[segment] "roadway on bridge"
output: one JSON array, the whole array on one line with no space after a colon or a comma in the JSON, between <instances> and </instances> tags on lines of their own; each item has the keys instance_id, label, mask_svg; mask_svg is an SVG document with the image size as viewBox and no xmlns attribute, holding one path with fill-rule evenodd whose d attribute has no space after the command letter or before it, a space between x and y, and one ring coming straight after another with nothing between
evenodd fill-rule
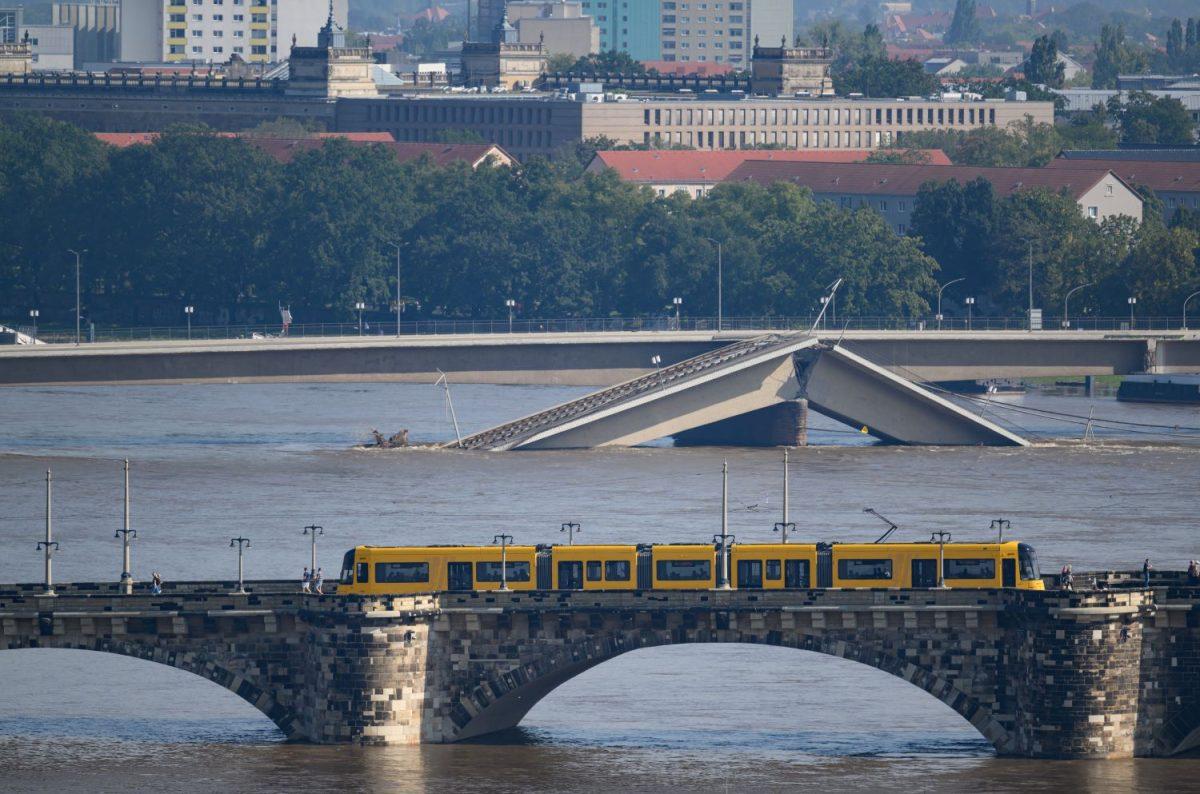
<instances>
[{"instance_id":1,"label":"roadway on bridge","mask_svg":"<svg viewBox=\"0 0 1200 794\"><path fill-rule=\"evenodd\" d=\"M128 342L0 348L0 385L222 382L359 381L433 382L442 370L458 383L606 386L645 374L652 370L651 357L659 356L664 367L764 333L763 331L625 332L314 338ZM1121 374L1150 371L1165 373L1200 372L1200 332L984 331L850 331L842 334L820 331L816 335L824 342L841 341L844 348L902 376L917 381Z\"/></svg>"}]
</instances>

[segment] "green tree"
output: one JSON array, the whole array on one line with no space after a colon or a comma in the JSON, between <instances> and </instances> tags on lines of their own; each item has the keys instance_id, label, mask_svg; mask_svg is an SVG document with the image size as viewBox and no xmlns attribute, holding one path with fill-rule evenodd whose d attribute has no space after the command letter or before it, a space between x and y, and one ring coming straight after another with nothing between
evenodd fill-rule
<instances>
[{"instance_id":1,"label":"green tree","mask_svg":"<svg viewBox=\"0 0 1200 794\"><path fill-rule=\"evenodd\" d=\"M940 183L927 183L920 188L914 205L909 233L921 241L922 249L939 263L942 281L966 277L970 287L976 290L987 290L995 284L994 261L991 253L997 209L992 184L981 177L961 186L956 180Z\"/></svg>"},{"instance_id":2,"label":"green tree","mask_svg":"<svg viewBox=\"0 0 1200 794\"><path fill-rule=\"evenodd\" d=\"M1101 30L1100 40L1094 45L1095 61L1092 72L1092 88L1116 88L1118 75L1139 72L1145 67L1145 57L1126 41L1124 25L1104 25Z\"/></svg>"},{"instance_id":3,"label":"green tree","mask_svg":"<svg viewBox=\"0 0 1200 794\"><path fill-rule=\"evenodd\" d=\"M831 27L813 35L836 40L836 56L831 68L831 76L835 91L840 94L860 93L865 96L884 97L926 95L937 88L937 80L926 73L922 64L914 60L893 60L888 57L882 35L876 25L867 25L860 36L848 36L841 27Z\"/></svg>"},{"instance_id":4,"label":"green tree","mask_svg":"<svg viewBox=\"0 0 1200 794\"><path fill-rule=\"evenodd\" d=\"M917 131L904 135L903 148L932 149L943 149L954 164L993 167L1041 167L1050 161L1063 146L1061 137L1053 125L1036 123L1028 117L1023 121L1011 123L1007 128L981 127L964 130L936 130Z\"/></svg>"},{"instance_id":5,"label":"green tree","mask_svg":"<svg viewBox=\"0 0 1200 794\"><path fill-rule=\"evenodd\" d=\"M574 73L591 74L609 74L642 75L647 74L647 69L643 63L631 57L626 51L609 50L596 54L590 54L580 58L567 70Z\"/></svg>"},{"instance_id":6,"label":"green tree","mask_svg":"<svg viewBox=\"0 0 1200 794\"><path fill-rule=\"evenodd\" d=\"M551 53L547 60L547 72L551 73L566 72L570 71L578 59L572 53Z\"/></svg>"},{"instance_id":7,"label":"green tree","mask_svg":"<svg viewBox=\"0 0 1200 794\"><path fill-rule=\"evenodd\" d=\"M1023 66L1026 79L1035 84L1042 84L1056 88L1061 88L1064 82L1065 65L1057 61L1058 51L1055 41L1049 35L1039 37L1034 41L1030 55Z\"/></svg>"},{"instance_id":8,"label":"green tree","mask_svg":"<svg viewBox=\"0 0 1200 794\"><path fill-rule=\"evenodd\" d=\"M947 44L968 44L977 42L981 40L982 34L978 20L975 0L957 0L951 24L943 38Z\"/></svg>"},{"instance_id":9,"label":"green tree","mask_svg":"<svg viewBox=\"0 0 1200 794\"><path fill-rule=\"evenodd\" d=\"M1158 97L1148 92L1130 92L1122 102L1119 94L1109 100L1108 109L1111 116L1116 120L1122 143L1150 143L1191 145L1194 141L1194 127L1189 115L1180 101L1172 97Z\"/></svg>"}]
</instances>

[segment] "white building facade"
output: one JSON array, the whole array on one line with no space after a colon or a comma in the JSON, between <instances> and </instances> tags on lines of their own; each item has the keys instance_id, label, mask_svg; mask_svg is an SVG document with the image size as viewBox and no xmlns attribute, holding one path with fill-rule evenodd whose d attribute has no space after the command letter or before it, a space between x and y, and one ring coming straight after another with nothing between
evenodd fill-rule
<instances>
[{"instance_id":1,"label":"white building facade","mask_svg":"<svg viewBox=\"0 0 1200 794\"><path fill-rule=\"evenodd\" d=\"M273 63L286 58L294 39L299 46L315 46L317 34L329 15L328 0L152 0L158 7L158 26L139 25L137 30L147 36L157 36L161 42L161 61L226 63L235 55L250 63ZM346 23L348 0L333 0L333 20L343 27ZM122 14L122 40L132 32L128 15Z\"/></svg>"},{"instance_id":2,"label":"white building facade","mask_svg":"<svg viewBox=\"0 0 1200 794\"><path fill-rule=\"evenodd\" d=\"M793 0L727 0L698 2L694 0L664 0L661 4L661 58L667 61L709 62L730 64L737 68L749 67L756 38L765 46L777 46L781 41L790 47L794 41Z\"/></svg>"}]
</instances>

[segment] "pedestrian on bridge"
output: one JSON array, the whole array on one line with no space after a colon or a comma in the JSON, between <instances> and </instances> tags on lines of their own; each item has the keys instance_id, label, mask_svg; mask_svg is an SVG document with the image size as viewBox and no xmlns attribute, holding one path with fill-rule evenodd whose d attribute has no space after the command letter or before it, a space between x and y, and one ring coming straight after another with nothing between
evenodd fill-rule
<instances>
[{"instance_id":1,"label":"pedestrian on bridge","mask_svg":"<svg viewBox=\"0 0 1200 794\"><path fill-rule=\"evenodd\" d=\"M1190 559L1187 571L1187 578L1189 586L1193 586L1200 585L1200 561Z\"/></svg>"},{"instance_id":2,"label":"pedestrian on bridge","mask_svg":"<svg viewBox=\"0 0 1200 794\"><path fill-rule=\"evenodd\" d=\"M1144 587L1148 589L1150 586L1150 573L1153 567L1149 558L1145 558L1142 568Z\"/></svg>"},{"instance_id":3,"label":"pedestrian on bridge","mask_svg":"<svg viewBox=\"0 0 1200 794\"><path fill-rule=\"evenodd\" d=\"M323 576L322 569L319 567L313 577L313 589L316 595L323 595Z\"/></svg>"},{"instance_id":4,"label":"pedestrian on bridge","mask_svg":"<svg viewBox=\"0 0 1200 794\"><path fill-rule=\"evenodd\" d=\"M162 594L162 588L163 580L160 574L156 570L152 575L152 583L151 581L152 594L157 595Z\"/></svg>"},{"instance_id":5,"label":"pedestrian on bridge","mask_svg":"<svg viewBox=\"0 0 1200 794\"><path fill-rule=\"evenodd\" d=\"M302 593L311 593L311 575L308 567L306 566L303 571L301 583Z\"/></svg>"},{"instance_id":6,"label":"pedestrian on bridge","mask_svg":"<svg viewBox=\"0 0 1200 794\"><path fill-rule=\"evenodd\" d=\"M1072 566L1068 563L1062 567L1060 574L1060 588L1064 590L1073 590L1073 573Z\"/></svg>"}]
</instances>

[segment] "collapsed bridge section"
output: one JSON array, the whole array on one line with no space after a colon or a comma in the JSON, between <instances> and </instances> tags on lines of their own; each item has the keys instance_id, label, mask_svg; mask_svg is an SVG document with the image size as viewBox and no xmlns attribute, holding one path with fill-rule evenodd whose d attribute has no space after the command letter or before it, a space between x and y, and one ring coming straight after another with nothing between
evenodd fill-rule
<instances>
[{"instance_id":1,"label":"collapsed bridge section","mask_svg":"<svg viewBox=\"0 0 1200 794\"><path fill-rule=\"evenodd\" d=\"M499 451L521 449L572 449L611 446L632 446L670 436L722 438L725 443L739 443L738 434L778 409L804 399L820 413L860 429L887 443L949 445L1028 445L1024 439L839 346L827 344L808 334L769 334L729 345L447 444L451 448ZM794 443L783 438L773 443ZM746 438L741 443L762 441Z\"/></svg>"}]
</instances>

